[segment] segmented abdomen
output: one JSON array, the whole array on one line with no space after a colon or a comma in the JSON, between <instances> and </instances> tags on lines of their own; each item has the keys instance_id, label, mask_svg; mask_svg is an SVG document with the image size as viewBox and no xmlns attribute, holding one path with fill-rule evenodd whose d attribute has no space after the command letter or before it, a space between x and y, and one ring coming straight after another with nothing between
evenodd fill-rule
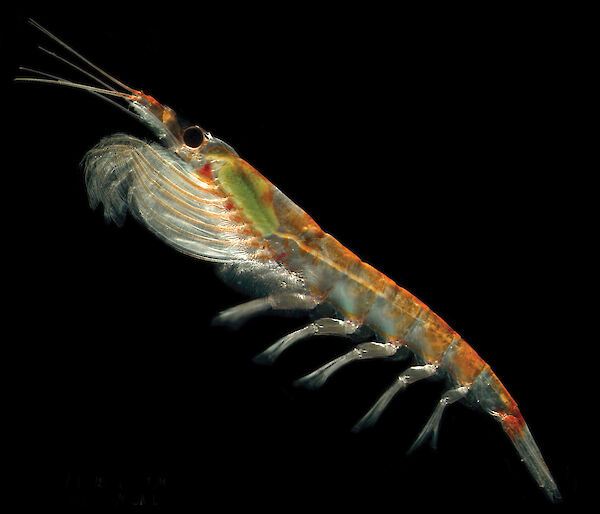
<instances>
[{"instance_id":1,"label":"segmented abdomen","mask_svg":"<svg viewBox=\"0 0 600 514\"><path fill-rule=\"evenodd\" d=\"M441 364L461 384L471 383L486 364L469 345L438 316L421 301L368 264L362 261L334 238L325 232L303 211L276 189L272 200L280 223L278 229L268 238L271 245L290 269L302 275L308 288L316 295L322 295L347 318L369 326L385 341L396 341L407 346L425 362Z\"/></svg>"}]
</instances>

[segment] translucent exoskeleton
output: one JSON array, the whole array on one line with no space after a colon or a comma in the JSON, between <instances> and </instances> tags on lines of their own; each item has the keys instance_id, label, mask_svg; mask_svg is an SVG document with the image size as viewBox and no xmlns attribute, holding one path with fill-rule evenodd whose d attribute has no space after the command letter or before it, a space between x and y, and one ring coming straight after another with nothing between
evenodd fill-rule
<instances>
[{"instance_id":1,"label":"translucent exoskeleton","mask_svg":"<svg viewBox=\"0 0 600 514\"><path fill-rule=\"evenodd\" d=\"M157 140L149 142L119 132L103 139L85 155L83 165L91 207L103 205L105 218L120 225L128 214L170 246L190 256L215 263L223 280L255 298L217 314L215 323L239 327L249 318L270 311L311 314L313 320L272 343L254 360L269 365L293 345L313 336L337 336L357 339L357 335L370 334L366 340L297 381L300 386L315 388L322 386L332 374L349 363L371 359L396 359L410 355L415 362L397 377L353 428L356 432L374 424L395 396L412 384L434 376L445 379L448 386L410 451L429 440L435 446L444 410L456 402L464 402L494 417L501 425L533 477L552 502L560 499L559 491L515 402L488 365L460 336L422 302L374 268L364 262L319 227L314 220L226 144L198 125L184 125L174 111L145 93L130 88L101 70L33 20L34 26L81 62L77 65L52 52L47 52L95 81L96 85L77 83L49 74L22 67L38 77L18 77L17 81L53 84L87 90L130 114L153 131Z\"/></svg>"}]
</instances>

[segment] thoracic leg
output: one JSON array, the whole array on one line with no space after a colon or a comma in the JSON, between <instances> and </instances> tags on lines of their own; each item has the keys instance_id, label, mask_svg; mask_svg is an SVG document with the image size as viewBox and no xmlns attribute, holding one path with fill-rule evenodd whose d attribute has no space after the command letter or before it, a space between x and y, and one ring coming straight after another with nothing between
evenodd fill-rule
<instances>
[{"instance_id":1,"label":"thoracic leg","mask_svg":"<svg viewBox=\"0 0 600 514\"><path fill-rule=\"evenodd\" d=\"M331 318L321 318L300 329L293 332L281 338L264 351L254 358L255 362L263 364L269 364L275 361L281 353L295 343L305 338L317 335L336 335L340 336L349 335L355 332L359 325L351 321L347 321Z\"/></svg>"},{"instance_id":2,"label":"thoracic leg","mask_svg":"<svg viewBox=\"0 0 600 514\"><path fill-rule=\"evenodd\" d=\"M313 389L322 386L325 382L332 374L343 366L353 361L358 360L387 357L394 355L398 350L399 346L389 343L366 342L360 344L351 351L335 359L307 375L294 382L298 385Z\"/></svg>"},{"instance_id":3,"label":"thoracic leg","mask_svg":"<svg viewBox=\"0 0 600 514\"><path fill-rule=\"evenodd\" d=\"M320 300L314 296L299 294L284 294L282 295L273 295L249 301L225 310L221 312L214 318L213 323L233 326L238 327L249 318L265 312L269 310L311 310L319 304Z\"/></svg>"},{"instance_id":4,"label":"thoracic leg","mask_svg":"<svg viewBox=\"0 0 600 514\"><path fill-rule=\"evenodd\" d=\"M421 366L413 366L404 371L395 381L380 397L370 410L359 420L353 428L353 432L358 432L365 428L369 427L375 424L389 403L396 394L408 385L423 379L428 378L435 374L438 369L436 365L428 364Z\"/></svg>"},{"instance_id":5,"label":"thoracic leg","mask_svg":"<svg viewBox=\"0 0 600 514\"><path fill-rule=\"evenodd\" d=\"M431 436L431 444L433 448L436 448L439 427L444 409L449 405L465 397L469 391L469 387L463 386L448 391L443 395L430 418L411 447L409 448L408 453L410 453L420 446L425 440Z\"/></svg>"}]
</instances>

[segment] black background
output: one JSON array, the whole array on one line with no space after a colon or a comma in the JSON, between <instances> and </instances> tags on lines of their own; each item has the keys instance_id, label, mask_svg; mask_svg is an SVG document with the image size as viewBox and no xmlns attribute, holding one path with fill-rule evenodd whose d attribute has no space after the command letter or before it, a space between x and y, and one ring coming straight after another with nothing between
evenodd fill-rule
<instances>
[{"instance_id":1,"label":"black background","mask_svg":"<svg viewBox=\"0 0 600 514\"><path fill-rule=\"evenodd\" d=\"M329 13L313 6L239 10L231 6L124 6L109 12L17 8L1 43L9 66L3 66L5 151L16 158L6 177L5 204L9 209L4 252L10 256L6 280L16 279L17 287L9 287L8 325L16 328L6 345L8 425L15 430L8 442L16 460L8 474L17 479L20 504L172 510L209 507L287 511L293 507L382 510L446 505L548 506L496 422L458 405L446 411L437 452L425 448L410 456L404 454L431 412L445 385L421 382L396 399L373 431L355 436L349 430L404 367L403 363L367 362L347 367L316 393L294 389L292 381L347 350L347 342L331 338L309 341L286 353L273 369L254 365L250 358L283 334L302 325L303 319L263 317L234 332L209 326L215 312L246 300L217 280L211 265L178 254L129 219L121 230L104 223L101 211L90 210L78 161L103 136L119 131L150 138L150 134L126 115L86 93L58 87L10 83L20 64L77 79L78 75L35 49L37 44L63 52L25 22L30 15L126 84L144 91L227 142L352 251L430 305L487 360L519 404L566 500L559 510L579 504L582 492L577 433L587 415L577 404L583 390L577 344L568 336L582 309L571 273L573 246L571 185L579 180L573 99L570 21L559 13L457 12L393 13L364 5Z\"/></svg>"}]
</instances>

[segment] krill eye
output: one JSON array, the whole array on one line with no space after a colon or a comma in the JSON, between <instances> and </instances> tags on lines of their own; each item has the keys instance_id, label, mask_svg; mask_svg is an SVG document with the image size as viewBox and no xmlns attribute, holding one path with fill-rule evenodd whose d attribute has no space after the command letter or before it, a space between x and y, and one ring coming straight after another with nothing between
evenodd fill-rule
<instances>
[{"instance_id":1,"label":"krill eye","mask_svg":"<svg viewBox=\"0 0 600 514\"><path fill-rule=\"evenodd\" d=\"M204 134L202 130L197 126L187 127L183 133L183 141L186 146L190 148L197 148L203 143L204 139Z\"/></svg>"}]
</instances>

